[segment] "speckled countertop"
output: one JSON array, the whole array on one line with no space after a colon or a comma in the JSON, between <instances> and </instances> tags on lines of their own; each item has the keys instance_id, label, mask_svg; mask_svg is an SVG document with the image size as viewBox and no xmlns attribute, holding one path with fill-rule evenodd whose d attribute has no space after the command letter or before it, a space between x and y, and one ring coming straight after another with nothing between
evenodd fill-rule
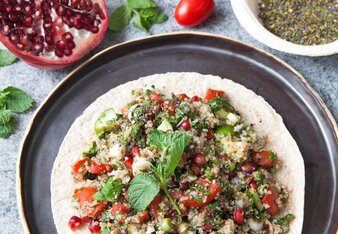
<instances>
[{"instance_id":1,"label":"speckled countertop","mask_svg":"<svg viewBox=\"0 0 338 234\"><path fill-rule=\"evenodd\" d=\"M45 71L30 67L20 61L10 66L0 68L0 90L10 85L20 88L28 92L32 96L35 102L34 108L29 112L23 115L15 116L16 125L14 134L7 139L0 139L0 228L0 233L23 233L17 207L15 181L17 155L20 143L26 127L37 107L57 84L71 71L81 62L67 69L59 71ZM272 53L288 63L300 72L310 84L319 94L334 116L337 122L338 116L338 54L333 56L312 58L285 54L268 48L255 40L245 32L236 19L232 11L229 0L216 0L216 12L205 24L193 29L197 31L206 32L223 35L238 39ZM148 34L130 26L122 32L118 34L108 32L104 40L101 44L92 54L112 45L131 39L146 36L163 33L179 31L187 31L187 29L180 27L171 16L168 21L162 25L155 25ZM178 0L169 1L157 0L159 4L168 15L172 15ZM108 1L108 5L110 12L117 6L121 4L123 0Z\"/></svg>"}]
</instances>

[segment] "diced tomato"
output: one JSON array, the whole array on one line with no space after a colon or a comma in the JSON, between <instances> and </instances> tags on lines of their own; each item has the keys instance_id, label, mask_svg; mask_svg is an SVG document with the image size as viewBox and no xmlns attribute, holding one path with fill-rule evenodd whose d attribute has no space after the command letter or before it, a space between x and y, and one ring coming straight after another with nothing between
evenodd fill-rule
<instances>
[{"instance_id":1,"label":"diced tomato","mask_svg":"<svg viewBox=\"0 0 338 234\"><path fill-rule=\"evenodd\" d=\"M180 94L177 94L176 96L180 101L184 101L185 99L189 99L189 97L184 93Z\"/></svg>"},{"instance_id":2,"label":"diced tomato","mask_svg":"<svg viewBox=\"0 0 338 234\"><path fill-rule=\"evenodd\" d=\"M102 173L110 172L114 169L112 165L108 164L99 164L87 158L80 160L75 163L72 168L72 172L71 173L74 179L79 180L83 179L84 174L88 171L89 172L92 174L99 175L104 174Z\"/></svg>"},{"instance_id":3,"label":"diced tomato","mask_svg":"<svg viewBox=\"0 0 338 234\"><path fill-rule=\"evenodd\" d=\"M140 223L146 221L148 219L149 215L148 211L146 209L139 217L139 221Z\"/></svg>"},{"instance_id":4,"label":"diced tomato","mask_svg":"<svg viewBox=\"0 0 338 234\"><path fill-rule=\"evenodd\" d=\"M274 154L270 151L262 151L258 152L253 152L251 156L252 157L252 161L257 165L263 166L265 169L269 169L273 167L275 163L275 158Z\"/></svg>"},{"instance_id":5,"label":"diced tomato","mask_svg":"<svg viewBox=\"0 0 338 234\"><path fill-rule=\"evenodd\" d=\"M191 99L192 102L199 102L200 100L201 99L197 96L193 96Z\"/></svg>"},{"instance_id":6,"label":"diced tomato","mask_svg":"<svg viewBox=\"0 0 338 234\"><path fill-rule=\"evenodd\" d=\"M161 97L158 93L154 92L153 91L150 95L150 99L151 101L156 103L158 104L162 104L163 102L163 101Z\"/></svg>"},{"instance_id":7,"label":"diced tomato","mask_svg":"<svg viewBox=\"0 0 338 234\"><path fill-rule=\"evenodd\" d=\"M123 116L126 117L128 116L128 104L127 104L120 109L122 110L120 110Z\"/></svg>"},{"instance_id":8,"label":"diced tomato","mask_svg":"<svg viewBox=\"0 0 338 234\"><path fill-rule=\"evenodd\" d=\"M221 191L221 187L217 184L211 183L211 182L207 180L201 179L196 182L197 185L201 185L202 186L208 191L209 191L209 194L206 199L205 202L202 203L197 200L190 199L184 200L182 202L185 206L190 207L203 207L207 205L213 201L220 192Z\"/></svg>"},{"instance_id":9,"label":"diced tomato","mask_svg":"<svg viewBox=\"0 0 338 234\"><path fill-rule=\"evenodd\" d=\"M90 217L96 217L100 215L104 210L105 208L105 204L96 200L94 204L93 196L97 191L97 189L92 187L84 187L79 189L75 189L74 194L75 199L77 200L80 205L81 209Z\"/></svg>"},{"instance_id":10,"label":"diced tomato","mask_svg":"<svg viewBox=\"0 0 338 234\"><path fill-rule=\"evenodd\" d=\"M224 91L211 89L212 88L208 88L207 90L204 98L207 100L210 100L215 98L219 96L222 97L224 97L225 94Z\"/></svg>"},{"instance_id":11,"label":"diced tomato","mask_svg":"<svg viewBox=\"0 0 338 234\"><path fill-rule=\"evenodd\" d=\"M277 191L271 186L268 187L268 192L264 195L262 199L262 203L266 206L268 206L267 210L270 214L272 217L276 216L278 212L278 208L277 204L275 200L277 199L279 195Z\"/></svg>"},{"instance_id":12,"label":"diced tomato","mask_svg":"<svg viewBox=\"0 0 338 234\"><path fill-rule=\"evenodd\" d=\"M85 173L87 172L86 163L91 160L87 158L80 160L75 163L72 167L72 171L71 173L74 179L78 180L82 180Z\"/></svg>"},{"instance_id":13,"label":"diced tomato","mask_svg":"<svg viewBox=\"0 0 338 234\"><path fill-rule=\"evenodd\" d=\"M242 209L240 208L236 208L234 211L233 218L235 223L239 225L241 225L244 221L244 214Z\"/></svg>"},{"instance_id":14,"label":"diced tomato","mask_svg":"<svg viewBox=\"0 0 338 234\"><path fill-rule=\"evenodd\" d=\"M129 157L125 160L124 164L126 168L131 169L132 169L133 159Z\"/></svg>"},{"instance_id":15,"label":"diced tomato","mask_svg":"<svg viewBox=\"0 0 338 234\"><path fill-rule=\"evenodd\" d=\"M111 172L114 169L112 165L108 164L98 164L92 161L90 166L88 167L88 171L93 174L98 175L99 175L103 174L107 172Z\"/></svg>"},{"instance_id":16,"label":"diced tomato","mask_svg":"<svg viewBox=\"0 0 338 234\"><path fill-rule=\"evenodd\" d=\"M118 214L126 214L128 213L128 209L127 206L126 206L123 204L119 203L115 203L112 208L111 213L111 214L113 217L117 215Z\"/></svg>"},{"instance_id":17,"label":"diced tomato","mask_svg":"<svg viewBox=\"0 0 338 234\"><path fill-rule=\"evenodd\" d=\"M158 205L162 202L163 198L159 195L157 195L150 204L150 212L151 216L155 218L157 221L158 219L158 210L160 209L160 205Z\"/></svg>"}]
</instances>

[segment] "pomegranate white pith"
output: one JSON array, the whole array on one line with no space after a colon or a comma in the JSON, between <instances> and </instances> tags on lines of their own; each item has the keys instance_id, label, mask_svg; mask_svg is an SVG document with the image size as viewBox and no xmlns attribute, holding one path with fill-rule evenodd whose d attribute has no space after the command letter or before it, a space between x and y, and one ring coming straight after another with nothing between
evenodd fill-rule
<instances>
[{"instance_id":1,"label":"pomegranate white pith","mask_svg":"<svg viewBox=\"0 0 338 234\"><path fill-rule=\"evenodd\" d=\"M65 67L80 59L99 44L103 38L108 26L108 15L105 0L1 0L0 5L0 40L11 52L31 65L37 67L47 69L57 69Z\"/></svg>"}]
</instances>

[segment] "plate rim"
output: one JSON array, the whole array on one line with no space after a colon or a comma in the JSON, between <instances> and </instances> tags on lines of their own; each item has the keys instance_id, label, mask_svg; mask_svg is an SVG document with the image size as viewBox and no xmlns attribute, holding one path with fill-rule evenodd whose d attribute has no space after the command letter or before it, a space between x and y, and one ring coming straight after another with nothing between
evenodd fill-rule
<instances>
[{"instance_id":1,"label":"plate rim","mask_svg":"<svg viewBox=\"0 0 338 234\"><path fill-rule=\"evenodd\" d=\"M338 129L337 124L332 114L319 95L303 76L303 75L286 62L271 53L242 41L237 39L226 36L204 32L188 31L184 31L180 32L176 32L159 34L137 38L113 45L98 52L83 62L77 67L63 78L50 92L37 108L34 112L27 126L21 141L19 148L16 166L16 189L17 205L22 226L24 230L24 233L31 233L24 210L22 195L22 183L20 173L21 160L24 147L25 147L28 136L33 126L36 122L36 119L41 110L48 102L52 97L73 75L79 71L93 60L110 50L131 44L136 42L140 42L160 38L171 37L179 35L196 36L200 36L221 39L227 41L231 41L261 53L281 64L295 74L310 92L311 96L320 104L320 106L324 111L333 131L338 139Z\"/></svg>"}]
</instances>

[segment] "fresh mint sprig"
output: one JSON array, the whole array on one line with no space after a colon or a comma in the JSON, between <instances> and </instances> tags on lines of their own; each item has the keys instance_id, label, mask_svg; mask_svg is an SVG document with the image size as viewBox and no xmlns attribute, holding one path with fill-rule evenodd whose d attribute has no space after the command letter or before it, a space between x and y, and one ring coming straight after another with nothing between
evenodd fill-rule
<instances>
[{"instance_id":1,"label":"fresh mint sprig","mask_svg":"<svg viewBox=\"0 0 338 234\"><path fill-rule=\"evenodd\" d=\"M152 146L154 146L161 150L161 156L160 161L157 165L152 167L152 173L141 173L135 176L135 177L132 181L128 190L128 196L129 204L136 210L141 211L145 210L161 189L164 192L172 204L180 216L181 214L179 207L169 193L167 185L173 173L180 161L185 148L189 145L192 136L187 132L166 133L159 130L153 130L148 135L148 143Z\"/></svg>"},{"instance_id":2,"label":"fresh mint sprig","mask_svg":"<svg viewBox=\"0 0 338 234\"><path fill-rule=\"evenodd\" d=\"M22 113L28 110L33 105L33 100L28 94L21 90L11 86L9 86L0 92L0 138L7 138L13 132L14 124L13 113Z\"/></svg>"},{"instance_id":3,"label":"fresh mint sprig","mask_svg":"<svg viewBox=\"0 0 338 234\"><path fill-rule=\"evenodd\" d=\"M162 13L158 6L154 1L150 0L126 0L125 4L115 9L115 10L111 15L109 21L109 29L115 32L119 32L123 30L127 26L131 20L134 26L142 30L147 31L150 29L153 24L160 24L166 21L168 18L167 14Z\"/></svg>"},{"instance_id":4,"label":"fresh mint sprig","mask_svg":"<svg viewBox=\"0 0 338 234\"><path fill-rule=\"evenodd\" d=\"M10 51L6 50L0 49L0 67L9 65L15 62L16 60L16 58Z\"/></svg>"}]
</instances>

